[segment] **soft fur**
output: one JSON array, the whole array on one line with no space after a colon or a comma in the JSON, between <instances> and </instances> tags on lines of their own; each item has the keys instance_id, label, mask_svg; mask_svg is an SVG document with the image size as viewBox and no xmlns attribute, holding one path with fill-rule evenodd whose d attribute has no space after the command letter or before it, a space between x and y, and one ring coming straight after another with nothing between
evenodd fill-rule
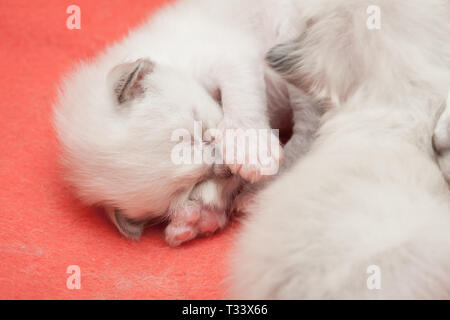
<instances>
[{"instance_id":1,"label":"soft fur","mask_svg":"<svg viewBox=\"0 0 450 320\"><path fill-rule=\"evenodd\" d=\"M369 0L297 0L299 37L276 47L268 55L268 62L290 82L334 107L325 114L317 139L308 154L291 170L259 195L244 226L233 253L230 297L234 298L257 299L280 299L341 298L348 299L397 298L450 298L450 191L437 165L431 142L435 124L442 109L450 82L450 58L449 2L445 0ZM379 265L381 272L381 290L369 290L366 284L367 270L370 265ZM381 30L366 29L368 5L378 5L381 9Z\"/></svg>"}]
</instances>

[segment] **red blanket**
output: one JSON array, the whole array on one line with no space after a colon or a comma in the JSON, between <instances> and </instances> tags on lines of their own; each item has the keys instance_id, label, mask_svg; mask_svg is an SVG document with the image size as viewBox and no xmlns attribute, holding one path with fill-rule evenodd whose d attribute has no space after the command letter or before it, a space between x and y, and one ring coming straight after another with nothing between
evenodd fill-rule
<instances>
[{"instance_id":1,"label":"red blanket","mask_svg":"<svg viewBox=\"0 0 450 320\"><path fill-rule=\"evenodd\" d=\"M214 299L223 297L227 254L231 245L235 227L229 227L222 233L210 238L198 240L176 249L168 247L163 240L161 228L147 230L140 242L130 241L120 236L101 210L86 207L79 203L62 181L58 161L58 145L51 122L52 107L60 77L70 71L79 60L93 57L108 44L121 38L131 28L137 25L162 4L161 0L1 0L0 4L0 140L0 299ZM67 6L77 4L81 10L81 30L70 30L66 28ZM68 277L67 268L72 265L79 266L81 271L81 290L69 290L66 284Z\"/></svg>"}]
</instances>

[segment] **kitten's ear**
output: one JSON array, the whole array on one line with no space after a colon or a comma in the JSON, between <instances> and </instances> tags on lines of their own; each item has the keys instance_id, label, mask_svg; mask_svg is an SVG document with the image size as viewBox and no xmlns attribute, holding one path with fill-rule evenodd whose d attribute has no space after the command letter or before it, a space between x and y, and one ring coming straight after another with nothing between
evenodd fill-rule
<instances>
[{"instance_id":1,"label":"kitten's ear","mask_svg":"<svg viewBox=\"0 0 450 320\"><path fill-rule=\"evenodd\" d=\"M150 74L154 68L154 63L147 59L140 59L134 62L121 64L113 69L108 76L108 81L112 84L113 92L119 105L143 95L145 91L145 87L142 82L146 75Z\"/></svg>"},{"instance_id":2,"label":"kitten's ear","mask_svg":"<svg viewBox=\"0 0 450 320\"><path fill-rule=\"evenodd\" d=\"M120 209L114 208L107 208L107 212L109 216L112 221L116 226L121 233L128 238L134 239L135 240L139 240L144 230L145 222L136 222L128 218L124 215Z\"/></svg>"},{"instance_id":3,"label":"kitten's ear","mask_svg":"<svg viewBox=\"0 0 450 320\"><path fill-rule=\"evenodd\" d=\"M298 54L299 50L301 47L301 38L297 39L280 44L274 47L267 52L265 59L267 64L275 71L287 80L291 80L291 77L296 74L298 66L301 62L301 58Z\"/></svg>"}]
</instances>

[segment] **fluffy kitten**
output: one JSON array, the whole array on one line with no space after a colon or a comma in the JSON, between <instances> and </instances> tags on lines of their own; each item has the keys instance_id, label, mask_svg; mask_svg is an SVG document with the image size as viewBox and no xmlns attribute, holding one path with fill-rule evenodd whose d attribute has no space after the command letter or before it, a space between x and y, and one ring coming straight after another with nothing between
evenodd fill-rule
<instances>
[{"instance_id":1,"label":"fluffy kitten","mask_svg":"<svg viewBox=\"0 0 450 320\"><path fill-rule=\"evenodd\" d=\"M376 0L298 0L298 28L303 31L299 38L276 47L268 54L268 62L290 82L334 106L324 117L316 139L307 155L288 172L272 184L259 195L237 243L232 262L231 297L248 299L375 298L450 298L450 192L436 161L431 142L432 134L450 83L450 57L449 2L445 0ZM377 5L381 10L381 30L371 30L366 27L368 6ZM381 288L370 290L370 270L378 270Z\"/></svg>"},{"instance_id":2,"label":"fluffy kitten","mask_svg":"<svg viewBox=\"0 0 450 320\"><path fill-rule=\"evenodd\" d=\"M248 0L240 1L183 0L165 8L119 43L108 49L92 62L83 64L64 81L55 110L55 125L61 144L68 179L86 204L104 206L115 224L124 235L139 239L145 222L154 219L170 220L165 239L173 246L201 235L209 234L225 226L231 199L240 184L239 179L226 173L226 168L207 163L179 165L171 161L171 151L180 142L170 140L176 129L187 129L193 137L194 121L202 121L204 131L211 128L269 129L268 102L276 111L276 118L281 119L289 110L289 97L285 83L264 71L264 54L272 45L296 35L289 30L289 18L293 11L291 1ZM230 169L250 181L257 181L261 175L260 166L230 164ZM279 162L278 158L273 154L273 162ZM194 142L206 145L211 141Z\"/></svg>"}]
</instances>

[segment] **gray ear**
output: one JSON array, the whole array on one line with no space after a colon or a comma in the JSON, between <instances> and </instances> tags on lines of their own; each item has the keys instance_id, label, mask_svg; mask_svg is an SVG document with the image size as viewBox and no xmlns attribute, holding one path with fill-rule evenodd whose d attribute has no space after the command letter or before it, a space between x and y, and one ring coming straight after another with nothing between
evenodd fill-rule
<instances>
[{"instance_id":1,"label":"gray ear","mask_svg":"<svg viewBox=\"0 0 450 320\"><path fill-rule=\"evenodd\" d=\"M127 237L135 240L139 240L143 232L145 224L144 222L137 222L132 220L128 218L122 213L120 209L114 208L108 208L107 211L109 216L118 229L123 235Z\"/></svg>"},{"instance_id":2,"label":"gray ear","mask_svg":"<svg viewBox=\"0 0 450 320\"><path fill-rule=\"evenodd\" d=\"M298 54L299 49L301 45L301 39L299 38L297 39L280 44L274 47L267 52L265 59L269 67L278 73L287 80L289 80L291 76L295 74L297 70L296 70L301 62L301 58Z\"/></svg>"},{"instance_id":3,"label":"gray ear","mask_svg":"<svg viewBox=\"0 0 450 320\"><path fill-rule=\"evenodd\" d=\"M144 94L145 88L142 83L143 78L154 70L154 65L149 59L140 59L134 62L122 64L117 66L113 69L108 77L110 82L112 82L113 90L115 96L119 104L122 104L128 101L136 98Z\"/></svg>"}]
</instances>

